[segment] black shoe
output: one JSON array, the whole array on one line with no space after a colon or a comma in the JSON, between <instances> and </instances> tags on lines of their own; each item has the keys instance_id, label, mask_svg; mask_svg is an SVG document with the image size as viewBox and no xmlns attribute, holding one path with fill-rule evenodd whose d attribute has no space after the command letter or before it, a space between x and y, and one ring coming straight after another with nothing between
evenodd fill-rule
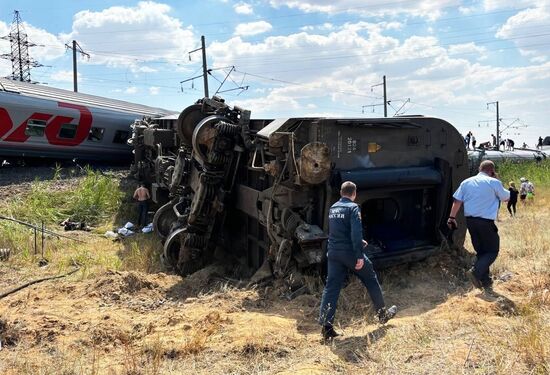
<instances>
[{"instance_id":1,"label":"black shoe","mask_svg":"<svg viewBox=\"0 0 550 375\"><path fill-rule=\"evenodd\" d=\"M386 323L396 315L397 311L397 307L394 305L389 308L383 308L378 311L377 316L380 324L384 324Z\"/></svg>"},{"instance_id":2,"label":"black shoe","mask_svg":"<svg viewBox=\"0 0 550 375\"><path fill-rule=\"evenodd\" d=\"M484 287L482 288L482 292L479 297L486 301L490 302L494 302L498 301L499 297L499 295L491 288L493 287Z\"/></svg>"},{"instance_id":3,"label":"black shoe","mask_svg":"<svg viewBox=\"0 0 550 375\"><path fill-rule=\"evenodd\" d=\"M481 281L475 276L473 272L473 268L467 271L466 274L467 275L469 279L476 288L482 289L483 287L483 285Z\"/></svg>"},{"instance_id":4,"label":"black shoe","mask_svg":"<svg viewBox=\"0 0 550 375\"><path fill-rule=\"evenodd\" d=\"M324 326L322 329L321 333L323 337L324 340L326 341L334 339L336 337L340 336L340 334L336 332L332 326Z\"/></svg>"}]
</instances>

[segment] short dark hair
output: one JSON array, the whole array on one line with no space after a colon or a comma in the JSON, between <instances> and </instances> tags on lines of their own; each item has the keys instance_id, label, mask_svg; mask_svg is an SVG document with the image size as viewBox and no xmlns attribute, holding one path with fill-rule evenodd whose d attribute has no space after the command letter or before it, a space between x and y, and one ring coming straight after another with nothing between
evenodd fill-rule
<instances>
[{"instance_id":1,"label":"short dark hair","mask_svg":"<svg viewBox=\"0 0 550 375\"><path fill-rule=\"evenodd\" d=\"M495 167L494 163L490 160L486 160L482 161L479 167L479 171L486 172L490 172L495 171Z\"/></svg>"},{"instance_id":2,"label":"short dark hair","mask_svg":"<svg viewBox=\"0 0 550 375\"><path fill-rule=\"evenodd\" d=\"M349 181L346 181L342 183L340 191L341 196L346 196L348 197L356 193L356 186L353 182Z\"/></svg>"}]
</instances>

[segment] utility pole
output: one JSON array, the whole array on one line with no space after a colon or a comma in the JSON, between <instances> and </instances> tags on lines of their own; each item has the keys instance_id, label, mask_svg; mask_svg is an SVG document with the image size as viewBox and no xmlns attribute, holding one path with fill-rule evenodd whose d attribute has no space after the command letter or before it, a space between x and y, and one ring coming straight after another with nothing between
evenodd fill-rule
<instances>
[{"instance_id":1,"label":"utility pole","mask_svg":"<svg viewBox=\"0 0 550 375\"><path fill-rule=\"evenodd\" d=\"M383 79L383 90L384 108L384 117L387 117L387 99L386 82L386 77L384 74Z\"/></svg>"},{"instance_id":2,"label":"utility pole","mask_svg":"<svg viewBox=\"0 0 550 375\"><path fill-rule=\"evenodd\" d=\"M44 66L28 56L29 54L29 48L37 45L28 41L28 37L24 29L20 15L18 10L15 10L13 20L10 31L8 35L0 38L9 41L11 46L11 53L0 55L0 58L10 60L12 64L12 74L10 78L13 80L18 80L23 82L36 83L31 81L30 73L31 67L39 67Z\"/></svg>"},{"instance_id":3,"label":"utility pole","mask_svg":"<svg viewBox=\"0 0 550 375\"><path fill-rule=\"evenodd\" d=\"M373 88L379 86L383 85L383 104L377 104L361 106L364 114L364 108L369 107L373 107L373 113L374 111L374 107L376 106L383 105L384 109L384 117L387 117L387 105L388 107L387 92L386 77L384 74L383 78L383 82L378 84L372 85L371 88L371 92L373 92Z\"/></svg>"},{"instance_id":4,"label":"utility pole","mask_svg":"<svg viewBox=\"0 0 550 375\"><path fill-rule=\"evenodd\" d=\"M76 40L72 40L72 46L65 44L66 49L70 49L72 50L73 58L73 78L74 92L78 92L77 73L77 52L86 57L87 57L89 60L90 56L88 53L84 52L80 45L78 44Z\"/></svg>"},{"instance_id":5,"label":"utility pole","mask_svg":"<svg viewBox=\"0 0 550 375\"><path fill-rule=\"evenodd\" d=\"M487 103L487 108L489 108L489 105L493 105L493 103L496 107L496 146L499 150L500 146L500 126L499 107L499 101L494 101L496 102L491 102Z\"/></svg>"},{"instance_id":6,"label":"utility pole","mask_svg":"<svg viewBox=\"0 0 550 375\"><path fill-rule=\"evenodd\" d=\"M191 61L191 53L193 53L200 50L202 51L202 60L203 74L202 74L204 85L204 89L205 97L209 98L208 81L208 77L209 71L207 67L206 52L205 43L205 39L204 35L202 36L201 37L201 47L194 50L188 52L189 56L189 60ZM194 79L199 77L201 76L197 76L180 82L180 84Z\"/></svg>"},{"instance_id":7,"label":"utility pole","mask_svg":"<svg viewBox=\"0 0 550 375\"><path fill-rule=\"evenodd\" d=\"M209 97L208 85L208 81L207 62L206 57L205 38L203 34L201 37L202 61L203 67L203 75L204 85L205 97Z\"/></svg>"}]
</instances>

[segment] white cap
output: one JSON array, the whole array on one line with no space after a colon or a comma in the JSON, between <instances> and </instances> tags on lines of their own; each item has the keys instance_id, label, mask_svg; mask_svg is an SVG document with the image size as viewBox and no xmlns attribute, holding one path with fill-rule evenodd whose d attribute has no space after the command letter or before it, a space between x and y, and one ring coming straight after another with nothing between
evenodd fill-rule
<instances>
[{"instance_id":1,"label":"white cap","mask_svg":"<svg viewBox=\"0 0 550 375\"><path fill-rule=\"evenodd\" d=\"M525 182L526 180L526 178L525 177L521 177L520 180L521 182Z\"/></svg>"}]
</instances>

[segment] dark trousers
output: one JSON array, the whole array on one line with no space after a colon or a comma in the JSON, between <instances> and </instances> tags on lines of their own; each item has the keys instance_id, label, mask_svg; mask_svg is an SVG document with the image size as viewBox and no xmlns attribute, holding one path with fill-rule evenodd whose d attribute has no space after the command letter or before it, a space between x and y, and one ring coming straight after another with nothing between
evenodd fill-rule
<instances>
[{"instance_id":1,"label":"dark trousers","mask_svg":"<svg viewBox=\"0 0 550 375\"><path fill-rule=\"evenodd\" d=\"M471 217L467 217L466 220L468 230L470 234L473 246L477 254L477 258L475 263L473 272L476 278L480 280L484 286L490 286L492 282L490 275L489 269L498 256L500 241L497 228L493 220Z\"/></svg>"},{"instance_id":2,"label":"dark trousers","mask_svg":"<svg viewBox=\"0 0 550 375\"><path fill-rule=\"evenodd\" d=\"M508 201L507 206L508 212L509 210L510 215L515 216L516 212L516 207L517 201Z\"/></svg>"},{"instance_id":3,"label":"dark trousers","mask_svg":"<svg viewBox=\"0 0 550 375\"><path fill-rule=\"evenodd\" d=\"M344 281L350 269L358 277L366 288L373 303L376 312L385 306L381 289L371 261L363 254L364 266L359 270L355 270L355 265L357 261L353 253L345 251L328 251L328 275L321 302L319 319L319 323L324 326L333 326L335 313L340 292Z\"/></svg>"},{"instance_id":4,"label":"dark trousers","mask_svg":"<svg viewBox=\"0 0 550 375\"><path fill-rule=\"evenodd\" d=\"M147 225L147 221L148 205L147 201L141 201L139 202L138 203L138 225L141 226L145 226Z\"/></svg>"}]
</instances>

